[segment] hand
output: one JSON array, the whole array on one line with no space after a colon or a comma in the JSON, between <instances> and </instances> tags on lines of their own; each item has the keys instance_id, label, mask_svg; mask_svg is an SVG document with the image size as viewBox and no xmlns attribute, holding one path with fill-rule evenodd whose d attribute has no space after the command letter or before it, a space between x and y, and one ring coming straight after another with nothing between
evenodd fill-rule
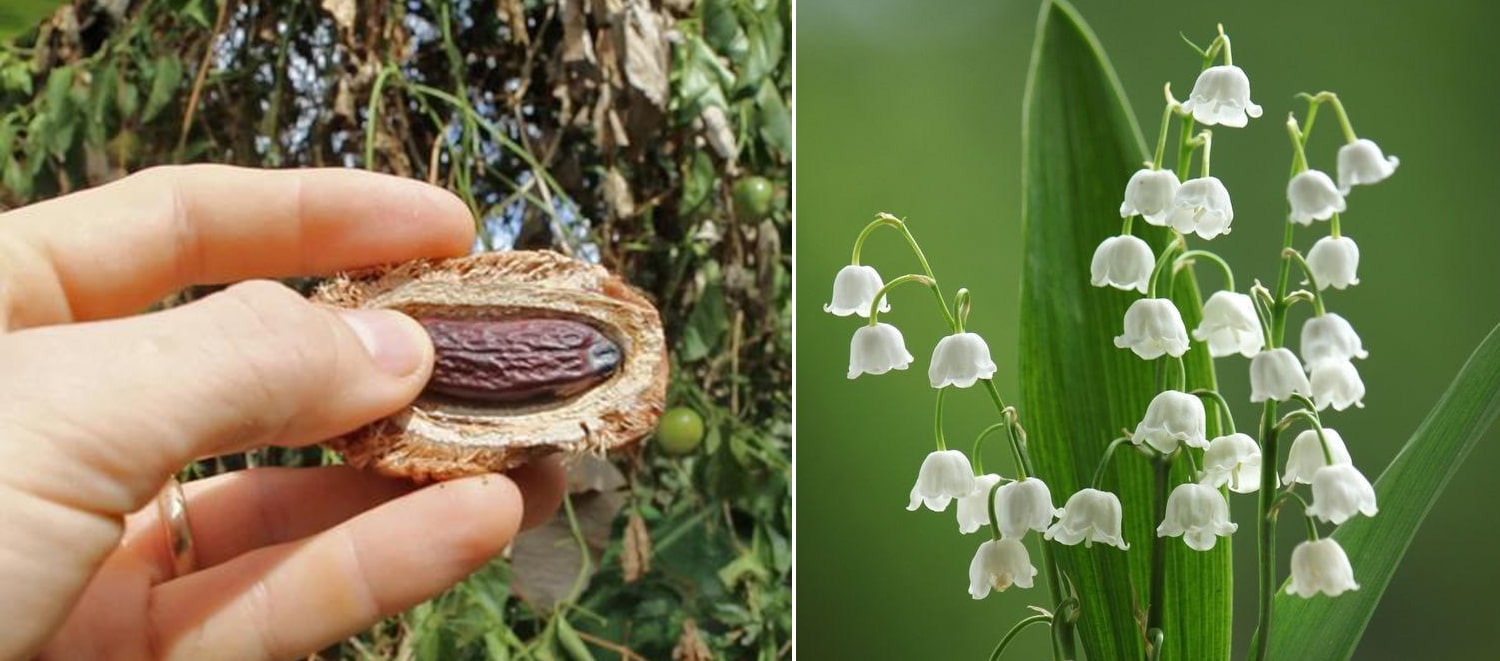
<instances>
[{"instance_id":1,"label":"hand","mask_svg":"<svg viewBox=\"0 0 1500 661\"><path fill-rule=\"evenodd\" d=\"M433 348L419 324L393 311L340 312L315 305L275 282L249 282L166 312L129 316L185 285L333 271L415 258L465 254L473 238L468 208L449 193L417 182L349 170L256 171L214 166L152 169L113 184L0 215L0 623L0 658L287 658L304 656L443 591L500 552L524 524L546 519L558 505L563 487L560 467L548 461L511 474L478 476L420 488L343 467L254 469L185 484L197 570L177 577L153 502L167 478L196 458L267 445L298 446L316 443L392 413L416 398L432 368Z\"/></svg>"}]
</instances>

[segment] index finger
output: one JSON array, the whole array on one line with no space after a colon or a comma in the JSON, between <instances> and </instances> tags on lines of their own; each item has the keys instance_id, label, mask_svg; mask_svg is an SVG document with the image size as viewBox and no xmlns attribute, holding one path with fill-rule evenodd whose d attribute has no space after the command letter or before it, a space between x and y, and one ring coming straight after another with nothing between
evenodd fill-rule
<instances>
[{"instance_id":1,"label":"index finger","mask_svg":"<svg viewBox=\"0 0 1500 661\"><path fill-rule=\"evenodd\" d=\"M473 219L466 205L450 192L415 180L350 169L262 170L212 165L152 168L108 185L0 214L0 330L112 317L135 312L187 285L223 283L250 278L313 275L423 257L464 255L473 241Z\"/></svg>"}]
</instances>

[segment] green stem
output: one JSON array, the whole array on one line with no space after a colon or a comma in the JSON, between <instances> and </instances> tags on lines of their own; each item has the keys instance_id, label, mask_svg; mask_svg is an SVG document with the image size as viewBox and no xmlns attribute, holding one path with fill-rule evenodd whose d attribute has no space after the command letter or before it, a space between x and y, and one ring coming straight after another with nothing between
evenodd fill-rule
<instances>
[{"instance_id":1,"label":"green stem","mask_svg":"<svg viewBox=\"0 0 1500 661\"><path fill-rule=\"evenodd\" d=\"M1303 497L1294 491L1290 489L1281 493L1277 498L1273 507L1273 516L1278 513L1282 503L1289 499L1297 501L1303 509L1303 515L1307 528L1309 539L1314 541L1320 538L1314 519L1306 513L1309 505Z\"/></svg>"},{"instance_id":2,"label":"green stem","mask_svg":"<svg viewBox=\"0 0 1500 661\"><path fill-rule=\"evenodd\" d=\"M1121 437L1113 440L1106 448L1090 483L1091 488L1098 489L1101 483L1108 465L1115 451L1119 446L1132 440L1130 437Z\"/></svg>"},{"instance_id":3,"label":"green stem","mask_svg":"<svg viewBox=\"0 0 1500 661\"><path fill-rule=\"evenodd\" d=\"M1023 630L1031 625L1043 623L1051 623L1052 617L1048 615L1039 614L1025 618L1019 622L1005 635L989 657L989 661L998 661L1013 639Z\"/></svg>"},{"instance_id":4,"label":"green stem","mask_svg":"<svg viewBox=\"0 0 1500 661\"><path fill-rule=\"evenodd\" d=\"M906 223L888 215L884 215L891 220L894 220L917 258L925 274L932 282L931 288L938 302L948 326L955 332L959 332L959 325L956 320L946 307L943 295L927 259Z\"/></svg>"},{"instance_id":5,"label":"green stem","mask_svg":"<svg viewBox=\"0 0 1500 661\"><path fill-rule=\"evenodd\" d=\"M1180 392L1185 392L1187 388L1187 378L1185 362L1181 355L1173 356L1177 369L1178 376L1177 389Z\"/></svg>"},{"instance_id":6,"label":"green stem","mask_svg":"<svg viewBox=\"0 0 1500 661\"><path fill-rule=\"evenodd\" d=\"M1004 483L1004 481L997 481L990 489L987 501L987 506L990 525L992 529L993 539L998 540L1003 536L998 526L997 514L995 501L998 490Z\"/></svg>"},{"instance_id":7,"label":"green stem","mask_svg":"<svg viewBox=\"0 0 1500 661\"><path fill-rule=\"evenodd\" d=\"M1157 143L1153 161L1153 169L1160 170L1164 160L1166 142L1170 129L1170 121L1176 110L1176 105L1171 96L1170 83L1165 86L1165 93L1168 100L1164 109Z\"/></svg>"},{"instance_id":8,"label":"green stem","mask_svg":"<svg viewBox=\"0 0 1500 661\"><path fill-rule=\"evenodd\" d=\"M1165 555L1166 549L1165 538L1153 537L1152 550L1149 599L1146 625L1148 629L1162 629L1164 620L1165 584ZM1165 517L1171 463L1170 459L1159 459L1153 463L1155 482L1155 488L1153 492L1153 521L1158 522L1163 521Z\"/></svg>"},{"instance_id":9,"label":"green stem","mask_svg":"<svg viewBox=\"0 0 1500 661\"><path fill-rule=\"evenodd\" d=\"M1292 171L1293 175L1306 171L1309 167L1305 152L1305 134L1299 127L1294 117L1289 117L1286 126L1290 138L1293 144L1294 149Z\"/></svg>"},{"instance_id":10,"label":"green stem","mask_svg":"<svg viewBox=\"0 0 1500 661\"><path fill-rule=\"evenodd\" d=\"M1324 315L1326 311L1320 288L1312 271L1304 256L1297 250L1288 248L1283 253L1283 257L1290 259L1300 266L1310 286L1313 297L1314 307L1318 316Z\"/></svg>"},{"instance_id":11,"label":"green stem","mask_svg":"<svg viewBox=\"0 0 1500 661\"><path fill-rule=\"evenodd\" d=\"M1330 221L1330 236L1335 239L1341 238L1340 214L1338 212L1334 212Z\"/></svg>"},{"instance_id":12,"label":"green stem","mask_svg":"<svg viewBox=\"0 0 1500 661\"><path fill-rule=\"evenodd\" d=\"M863 228L857 238L852 252L851 261L851 265L859 265L860 263L862 248L864 243L871 234L877 229L881 227L888 226L894 227L899 226L900 222L885 214L881 214L877 219L871 222Z\"/></svg>"},{"instance_id":13,"label":"green stem","mask_svg":"<svg viewBox=\"0 0 1500 661\"><path fill-rule=\"evenodd\" d=\"M1255 638L1257 649L1252 658L1262 661L1266 661L1269 657L1273 601L1276 588L1275 581L1275 519L1274 508L1277 485L1276 467L1278 436L1274 423L1277 403L1269 399L1264 405L1260 428L1262 441L1263 465L1258 498L1258 583L1259 601L1257 634Z\"/></svg>"},{"instance_id":14,"label":"green stem","mask_svg":"<svg viewBox=\"0 0 1500 661\"><path fill-rule=\"evenodd\" d=\"M944 401L948 388L939 388L937 394L937 400L935 410L935 421L934 423L937 451L944 451L947 449L943 430L943 415ZM973 460L978 461L977 453Z\"/></svg>"},{"instance_id":15,"label":"green stem","mask_svg":"<svg viewBox=\"0 0 1500 661\"><path fill-rule=\"evenodd\" d=\"M1235 425L1231 411L1226 399L1217 391L1199 388L1194 390L1190 393L1203 399L1215 402L1217 406L1223 422L1223 426L1227 428L1227 434L1237 434Z\"/></svg>"},{"instance_id":16,"label":"green stem","mask_svg":"<svg viewBox=\"0 0 1500 661\"><path fill-rule=\"evenodd\" d=\"M982 464L982 443L990 434L1001 429L1007 429L1011 426L1009 422L1003 422L999 423L995 423L984 429L978 436L974 442L972 454L973 464L976 475L983 475Z\"/></svg>"},{"instance_id":17,"label":"green stem","mask_svg":"<svg viewBox=\"0 0 1500 661\"><path fill-rule=\"evenodd\" d=\"M1157 298L1158 282L1163 272L1167 271L1166 266L1171 262L1175 252L1185 247L1185 240L1178 233L1163 251L1155 265L1149 279L1147 298Z\"/></svg>"},{"instance_id":18,"label":"green stem","mask_svg":"<svg viewBox=\"0 0 1500 661\"><path fill-rule=\"evenodd\" d=\"M1212 132L1206 129L1200 133L1202 142L1203 152L1201 160L1201 176L1205 178L1210 176L1211 149L1212 141Z\"/></svg>"},{"instance_id":19,"label":"green stem","mask_svg":"<svg viewBox=\"0 0 1500 661\"><path fill-rule=\"evenodd\" d=\"M1230 39L1223 29L1222 24L1218 24L1218 40L1222 42L1224 57L1224 65L1232 65L1232 47Z\"/></svg>"},{"instance_id":20,"label":"green stem","mask_svg":"<svg viewBox=\"0 0 1500 661\"><path fill-rule=\"evenodd\" d=\"M960 288L953 298L952 313L957 322L953 332L957 333L962 333L970 311L970 297L969 290L965 288Z\"/></svg>"},{"instance_id":21,"label":"green stem","mask_svg":"<svg viewBox=\"0 0 1500 661\"><path fill-rule=\"evenodd\" d=\"M1176 258L1173 269L1175 271L1177 267L1193 259L1201 257L1213 262L1219 266L1225 278L1225 287L1227 291L1235 292L1235 284L1232 269L1224 259L1211 251L1199 249L1186 251Z\"/></svg>"},{"instance_id":22,"label":"green stem","mask_svg":"<svg viewBox=\"0 0 1500 661\"><path fill-rule=\"evenodd\" d=\"M876 294L871 303L868 326L875 326L878 322L879 307L881 302L890 291L899 286L908 282L918 282L936 290L936 282L929 276L914 274L906 274L886 283ZM952 318L948 314L946 304L939 293L939 302L940 306L952 325Z\"/></svg>"},{"instance_id":23,"label":"green stem","mask_svg":"<svg viewBox=\"0 0 1500 661\"><path fill-rule=\"evenodd\" d=\"M1353 128L1346 111L1340 99L1336 94L1329 92L1322 92L1316 97L1324 101L1329 103L1334 109L1336 115L1340 123L1345 139L1347 143L1354 143L1359 139Z\"/></svg>"}]
</instances>

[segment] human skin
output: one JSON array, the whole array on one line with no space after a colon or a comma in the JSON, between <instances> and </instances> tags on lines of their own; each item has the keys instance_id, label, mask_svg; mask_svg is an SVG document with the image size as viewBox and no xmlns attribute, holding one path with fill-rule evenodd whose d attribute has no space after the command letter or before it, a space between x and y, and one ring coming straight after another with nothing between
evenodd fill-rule
<instances>
[{"instance_id":1,"label":"human skin","mask_svg":"<svg viewBox=\"0 0 1500 661\"><path fill-rule=\"evenodd\" d=\"M413 401L431 374L431 341L412 319L391 311L341 312L318 306L273 281L249 281L165 312L137 313L185 285L316 274L416 258L465 254L472 242L473 220L464 203L445 191L414 181L350 170L259 171L214 165L150 169L105 186L0 215L0 524L0 658L156 658L273 659L305 656L444 591L499 553L522 527L550 518L563 493L563 474L556 461L422 487L342 467L252 469L185 484L197 569L177 577L153 500L170 476L194 459L269 445L292 447L317 443L394 412Z\"/></svg>"}]
</instances>

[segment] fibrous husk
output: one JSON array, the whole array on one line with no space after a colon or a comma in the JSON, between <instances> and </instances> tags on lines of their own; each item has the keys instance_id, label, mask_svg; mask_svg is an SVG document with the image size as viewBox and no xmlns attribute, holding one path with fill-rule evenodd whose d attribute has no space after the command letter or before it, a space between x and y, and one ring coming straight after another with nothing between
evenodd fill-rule
<instances>
[{"instance_id":1,"label":"fibrous husk","mask_svg":"<svg viewBox=\"0 0 1500 661\"><path fill-rule=\"evenodd\" d=\"M621 347L625 360L607 381L567 401L504 405L465 402L425 393L406 409L329 443L352 465L423 482L510 469L539 456L555 453L597 454L636 442L654 429L661 412L669 372L659 314L642 294L601 267L548 251L512 251L439 261L424 260L338 277L317 290L313 300L343 307L394 309L416 317L461 319L570 318L592 324Z\"/></svg>"}]
</instances>

